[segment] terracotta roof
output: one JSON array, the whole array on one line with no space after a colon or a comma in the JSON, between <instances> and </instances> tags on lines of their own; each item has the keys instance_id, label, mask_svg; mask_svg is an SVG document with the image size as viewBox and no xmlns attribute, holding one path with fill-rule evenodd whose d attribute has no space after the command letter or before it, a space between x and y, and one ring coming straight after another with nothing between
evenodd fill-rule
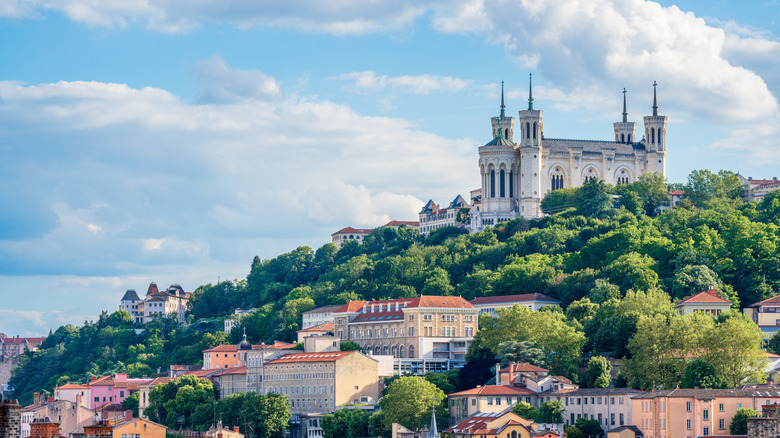
<instances>
[{"instance_id":1,"label":"terracotta roof","mask_svg":"<svg viewBox=\"0 0 780 438\"><path fill-rule=\"evenodd\" d=\"M330 322L322 324L321 324L303 329L297 331L297 333L306 332L320 331L324 331L329 332L333 330L334 326L334 324Z\"/></svg>"},{"instance_id":2,"label":"terracotta roof","mask_svg":"<svg viewBox=\"0 0 780 438\"><path fill-rule=\"evenodd\" d=\"M461 297L445 296L421 296L416 298L411 299L411 303L408 307L413 308L417 307L428 308L476 308L473 305Z\"/></svg>"},{"instance_id":3,"label":"terracotta roof","mask_svg":"<svg viewBox=\"0 0 780 438\"><path fill-rule=\"evenodd\" d=\"M717 292L713 290L707 290L709 291L702 292L686 298L676 303L675 307L684 304L692 303L695 304L727 304L731 305L732 303L729 301L721 298L716 295Z\"/></svg>"},{"instance_id":4,"label":"terracotta roof","mask_svg":"<svg viewBox=\"0 0 780 438\"><path fill-rule=\"evenodd\" d=\"M213 375L216 376L228 375L237 374L246 374L247 370L245 366L240 366L242 367L235 367L223 369Z\"/></svg>"},{"instance_id":5,"label":"terracotta roof","mask_svg":"<svg viewBox=\"0 0 780 438\"><path fill-rule=\"evenodd\" d=\"M157 385L159 384L163 384L167 383L172 380L174 379L170 377L157 377L148 383L147 385L152 387Z\"/></svg>"},{"instance_id":6,"label":"terracotta roof","mask_svg":"<svg viewBox=\"0 0 780 438\"><path fill-rule=\"evenodd\" d=\"M363 306L368 301L351 301L345 304L344 304L337 309L334 313L353 312L357 312L361 310Z\"/></svg>"},{"instance_id":7,"label":"terracotta roof","mask_svg":"<svg viewBox=\"0 0 780 438\"><path fill-rule=\"evenodd\" d=\"M266 365L272 364L287 363L312 362L332 362L351 354L358 354L354 351L342 351L338 352L303 353L296 353L286 354L270 361L266 362Z\"/></svg>"},{"instance_id":8,"label":"terracotta roof","mask_svg":"<svg viewBox=\"0 0 780 438\"><path fill-rule=\"evenodd\" d=\"M516 303L521 302L544 301L559 303L561 301L546 295L538 293L532 293L530 294L507 295L501 296L497 296L479 297L471 300L470 303L476 306L480 305L502 303Z\"/></svg>"},{"instance_id":9,"label":"terracotta roof","mask_svg":"<svg viewBox=\"0 0 780 438\"><path fill-rule=\"evenodd\" d=\"M546 373L549 371L543 368L532 365L528 363L513 363L508 366L500 370L500 372L505 373L523 372Z\"/></svg>"},{"instance_id":10,"label":"terracotta roof","mask_svg":"<svg viewBox=\"0 0 780 438\"><path fill-rule=\"evenodd\" d=\"M780 305L780 295L779 295L760 301L745 307L755 307L763 305L771 304L775 304Z\"/></svg>"},{"instance_id":11,"label":"terracotta roof","mask_svg":"<svg viewBox=\"0 0 780 438\"><path fill-rule=\"evenodd\" d=\"M460 297L444 296L420 296L415 298L397 299L366 301L352 301L341 306L335 313L354 312L361 312L364 306L368 309L363 315L374 315L378 317L392 316L401 316L403 308L477 308L472 304ZM375 305L374 312L369 311L372 305ZM379 312L379 305L383 307L382 312ZM358 319L365 319L369 317L362 316ZM394 310L398 303L398 311Z\"/></svg>"},{"instance_id":12,"label":"terracotta roof","mask_svg":"<svg viewBox=\"0 0 780 438\"><path fill-rule=\"evenodd\" d=\"M20 344L24 343L35 344L39 345L47 338L43 337L12 337L6 337L2 339L2 343L9 344Z\"/></svg>"},{"instance_id":13,"label":"terracotta roof","mask_svg":"<svg viewBox=\"0 0 780 438\"><path fill-rule=\"evenodd\" d=\"M273 349L284 349L293 347L296 344L287 343L275 340L273 344L252 344L252 350ZM238 352L238 344L222 344L208 349L203 351L204 353L209 352Z\"/></svg>"},{"instance_id":14,"label":"terracotta roof","mask_svg":"<svg viewBox=\"0 0 780 438\"><path fill-rule=\"evenodd\" d=\"M410 227L419 227L419 221L401 221L393 220L384 225L384 226L388 226L397 227L404 225L406 225Z\"/></svg>"},{"instance_id":15,"label":"terracotta roof","mask_svg":"<svg viewBox=\"0 0 780 438\"><path fill-rule=\"evenodd\" d=\"M458 434L477 435L497 435L504 429L509 426L518 425L525 428L531 432L534 430L512 417L522 418L510 411L506 410L499 413L483 413L479 412L471 416L466 418L457 424L449 427L442 431L443 432ZM486 423L493 421L504 416L508 416L507 421L498 428L486 429Z\"/></svg>"},{"instance_id":16,"label":"terracotta roof","mask_svg":"<svg viewBox=\"0 0 780 438\"><path fill-rule=\"evenodd\" d=\"M450 394L448 396L478 395L485 396L493 396L497 395L501 396L506 395L525 395L536 394L535 392L528 389L511 385L486 385Z\"/></svg>"},{"instance_id":17,"label":"terracotta roof","mask_svg":"<svg viewBox=\"0 0 780 438\"><path fill-rule=\"evenodd\" d=\"M83 384L77 384L69 383L69 382L65 384L55 388L56 389L64 390L79 389L87 389L91 388L87 385Z\"/></svg>"},{"instance_id":18,"label":"terracotta roof","mask_svg":"<svg viewBox=\"0 0 780 438\"><path fill-rule=\"evenodd\" d=\"M353 234L369 234L374 230L372 229L358 229L350 227L346 227L334 233L332 233L332 236L338 234L352 233Z\"/></svg>"},{"instance_id":19,"label":"terracotta roof","mask_svg":"<svg viewBox=\"0 0 780 438\"><path fill-rule=\"evenodd\" d=\"M685 191L681 190L676 190L671 192L670 191L670 195L680 196L685 194Z\"/></svg>"},{"instance_id":20,"label":"terracotta roof","mask_svg":"<svg viewBox=\"0 0 780 438\"><path fill-rule=\"evenodd\" d=\"M701 399L705 400L710 399L726 397L759 397L763 398L776 397L780 397L780 388L767 386L760 387L749 387L725 389L685 389L679 388L672 390L667 390L648 392L635 396L634 399L650 399L658 397L681 397Z\"/></svg>"},{"instance_id":21,"label":"terracotta roof","mask_svg":"<svg viewBox=\"0 0 780 438\"><path fill-rule=\"evenodd\" d=\"M183 375L191 375L204 378L216 373L220 371L220 369L213 369L205 370L207 369L202 369L200 370L196 370L188 371L182 374Z\"/></svg>"}]
</instances>

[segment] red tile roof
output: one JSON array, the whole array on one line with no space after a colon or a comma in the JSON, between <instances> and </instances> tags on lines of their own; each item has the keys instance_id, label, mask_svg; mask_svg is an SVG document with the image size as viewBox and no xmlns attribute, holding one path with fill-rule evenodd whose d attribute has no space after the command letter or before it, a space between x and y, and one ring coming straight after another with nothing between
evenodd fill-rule
<instances>
[{"instance_id":1,"label":"red tile roof","mask_svg":"<svg viewBox=\"0 0 780 438\"><path fill-rule=\"evenodd\" d=\"M246 374L247 370L248 369L244 366L240 366L242 367L235 367L223 369L213 375L216 376L228 375L237 374Z\"/></svg>"},{"instance_id":2,"label":"red tile roof","mask_svg":"<svg viewBox=\"0 0 780 438\"><path fill-rule=\"evenodd\" d=\"M389 226L398 227L402 225L406 225L410 227L419 227L419 221L401 221L393 220L384 225L385 226Z\"/></svg>"},{"instance_id":3,"label":"red tile roof","mask_svg":"<svg viewBox=\"0 0 780 438\"><path fill-rule=\"evenodd\" d=\"M194 370L185 372L181 375L191 375L204 378L216 373L220 371L220 369L202 369L200 370Z\"/></svg>"},{"instance_id":4,"label":"red tile roof","mask_svg":"<svg viewBox=\"0 0 780 438\"><path fill-rule=\"evenodd\" d=\"M350 301L337 309L333 313L340 313L347 312L351 313L354 312L358 312L362 309L363 305L367 303L367 301Z\"/></svg>"},{"instance_id":5,"label":"red tile roof","mask_svg":"<svg viewBox=\"0 0 780 438\"><path fill-rule=\"evenodd\" d=\"M508 395L506 396L519 395L526 395L537 394L529 389L510 385L486 385L450 394L449 396L480 395L485 396L494 396L498 395L501 396Z\"/></svg>"},{"instance_id":6,"label":"red tile roof","mask_svg":"<svg viewBox=\"0 0 780 438\"><path fill-rule=\"evenodd\" d=\"M39 345L47 338L43 337L26 337L28 338L21 337L17 337L9 338L11 337L6 337L2 339L2 343L9 344L16 344L27 343L32 344Z\"/></svg>"},{"instance_id":7,"label":"red tile roof","mask_svg":"<svg viewBox=\"0 0 780 438\"><path fill-rule=\"evenodd\" d=\"M266 365L271 364L289 363L310 362L332 362L351 354L358 354L354 351L341 351L339 352L330 352L308 353L293 353L284 355L270 361L266 362Z\"/></svg>"},{"instance_id":8,"label":"red tile roof","mask_svg":"<svg viewBox=\"0 0 780 438\"><path fill-rule=\"evenodd\" d=\"M297 331L297 333L304 332L320 331L324 331L328 332L333 330L334 326L334 324L330 322L322 324L321 324L303 329Z\"/></svg>"},{"instance_id":9,"label":"red tile roof","mask_svg":"<svg viewBox=\"0 0 780 438\"><path fill-rule=\"evenodd\" d=\"M685 193L685 191L681 190L677 190L670 192L670 195L679 196L686 194Z\"/></svg>"},{"instance_id":10,"label":"red tile roof","mask_svg":"<svg viewBox=\"0 0 780 438\"><path fill-rule=\"evenodd\" d=\"M733 304L729 301L716 296L717 292L712 288L711 290L705 291L686 298L676 303L676 306L683 304L691 303L712 304Z\"/></svg>"},{"instance_id":11,"label":"red tile roof","mask_svg":"<svg viewBox=\"0 0 780 438\"><path fill-rule=\"evenodd\" d=\"M341 306L335 313L354 312L361 312L364 306L369 310L372 305L376 306L373 312L367 312L366 314L372 313L378 316L395 315L395 304L398 303L399 311L405 308L477 308L472 304L461 297L443 296L420 296L415 298L397 299L366 301L352 301ZM378 305L383 305L383 312L378 311Z\"/></svg>"},{"instance_id":12,"label":"red tile roof","mask_svg":"<svg viewBox=\"0 0 780 438\"><path fill-rule=\"evenodd\" d=\"M55 388L56 389L64 390L79 389L87 389L91 388L87 385L81 384L77 384L69 383L69 382L65 384Z\"/></svg>"},{"instance_id":13,"label":"red tile roof","mask_svg":"<svg viewBox=\"0 0 780 438\"><path fill-rule=\"evenodd\" d=\"M514 363L500 370L500 372L505 373L526 372L543 373L547 373L549 370L532 365L528 363Z\"/></svg>"},{"instance_id":14,"label":"red tile roof","mask_svg":"<svg viewBox=\"0 0 780 438\"><path fill-rule=\"evenodd\" d=\"M470 302L474 305L479 305L501 303L517 303L521 302L544 301L559 303L561 301L546 295L538 293L532 293L528 294L509 295L480 297L471 300Z\"/></svg>"},{"instance_id":15,"label":"red tile roof","mask_svg":"<svg viewBox=\"0 0 780 438\"><path fill-rule=\"evenodd\" d=\"M472 435L496 435L508 426L514 425L518 425L525 428L533 433L532 429L530 429L522 423L511 417L518 415L510 412L492 413L482 413L478 413L466 418L459 423L449 427L442 431L448 433ZM506 422L497 428L486 429L486 423L493 421L505 415L509 417Z\"/></svg>"},{"instance_id":16,"label":"red tile roof","mask_svg":"<svg viewBox=\"0 0 780 438\"><path fill-rule=\"evenodd\" d=\"M780 305L780 295L779 295L760 301L745 307L755 307L763 305L775 304Z\"/></svg>"},{"instance_id":17,"label":"red tile roof","mask_svg":"<svg viewBox=\"0 0 780 438\"><path fill-rule=\"evenodd\" d=\"M349 233L356 234L369 234L374 230L372 229L358 229L350 227L346 227L332 234L333 237L333 235Z\"/></svg>"},{"instance_id":18,"label":"red tile roof","mask_svg":"<svg viewBox=\"0 0 780 438\"><path fill-rule=\"evenodd\" d=\"M291 348L296 344L287 343L275 340L273 344L252 344L252 350L271 349L284 349ZM209 352L238 352L238 344L223 344L208 349L203 351L204 353Z\"/></svg>"}]
</instances>

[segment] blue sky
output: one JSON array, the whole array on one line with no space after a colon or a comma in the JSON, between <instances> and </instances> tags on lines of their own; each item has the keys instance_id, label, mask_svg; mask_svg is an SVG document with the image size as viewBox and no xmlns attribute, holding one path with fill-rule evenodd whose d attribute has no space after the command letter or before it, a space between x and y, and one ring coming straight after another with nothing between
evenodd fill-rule
<instances>
[{"instance_id":1,"label":"blue sky","mask_svg":"<svg viewBox=\"0 0 780 438\"><path fill-rule=\"evenodd\" d=\"M546 137L609 139L622 110L622 88L627 88L629 118L638 122L652 110L652 83L657 80L660 112L668 117L668 180L682 183L691 169L726 169L761 178L778 176L780 57L778 1L737 1L539 0L372 1L278 2L135 0L9 0L0 6L0 333L36 336L60 325L95 319L101 310L114 310L126 288L144 291L152 280L162 287L179 282L188 292L205 283L245 277L253 257L270 258L301 245L320 247L339 227L380 225L391 219L413 220L426 199L444 202L477 187L476 148L490 140L489 118L497 114L501 80L505 81L508 112L514 114L526 105L528 74L533 72L535 107L543 110Z\"/></svg>"}]
</instances>

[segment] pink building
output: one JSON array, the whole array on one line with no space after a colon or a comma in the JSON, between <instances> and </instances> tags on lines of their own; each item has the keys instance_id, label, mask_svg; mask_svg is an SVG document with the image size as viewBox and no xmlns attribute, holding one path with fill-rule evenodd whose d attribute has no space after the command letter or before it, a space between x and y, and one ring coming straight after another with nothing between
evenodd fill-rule
<instances>
[{"instance_id":1,"label":"pink building","mask_svg":"<svg viewBox=\"0 0 780 438\"><path fill-rule=\"evenodd\" d=\"M127 374L122 373L118 373L113 376L106 376L95 379L88 383L90 390L90 395L91 399L90 408L97 411L101 406L111 404L120 404L133 392L138 391L140 385L149 383L153 379L130 379Z\"/></svg>"}]
</instances>

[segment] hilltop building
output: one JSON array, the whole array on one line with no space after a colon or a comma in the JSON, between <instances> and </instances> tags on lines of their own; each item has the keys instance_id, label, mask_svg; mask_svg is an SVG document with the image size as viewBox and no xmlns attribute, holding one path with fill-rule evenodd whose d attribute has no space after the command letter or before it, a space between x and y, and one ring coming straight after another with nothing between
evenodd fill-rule
<instances>
[{"instance_id":1,"label":"hilltop building","mask_svg":"<svg viewBox=\"0 0 780 438\"><path fill-rule=\"evenodd\" d=\"M36 351L47 337L21 337L17 336L13 337L8 337L4 334L0 332L0 360L17 359L26 351Z\"/></svg>"},{"instance_id":2,"label":"hilltop building","mask_svg":"<svg viewBox=\"0 0 780 438\"><path fill-rule=\"evenodd\" d=\"M479 148L479 168L482 182L480 192L471 196L481 198L479 206L471 210L470 229L476 231L519 217L532 218L542 217L541 200L548 191L568 187L578 187L590 179L601 179L610 184L634 182L640 174L656 172L666 175L666 131L667 117L658 114L656 87L654 82L652 115L644 116L644 132L640 140L637 136L637 123L627 120L625 89L622 121L613 123L615 141L605 141L551 138L545 137L543 127L543 111L534 109L531 84L529 80L528 108L518 112L517 127L519 135L515 142L515 118L506 116L502 83L500 115L491 119L493 140Z\"/></svg>"},{"instance_id":3,"label":"hilltop building","mask_svg":"<svg viewBox=\"0 0 780 438\"><path fill-rule=\"evenodd\" d=\"M177 284L173 284L167 289L163 291L159 291L156 283L152 282L148 287L146 295L144 299L140 298L134 289L127 290L120 301L119 309L129 312L135 323L145 323L159 316L173 314L177 315L179 322L184 322L184 316L187 309L187 304L192 292L185 292L181 286Z\"/></svg>"},{"instance_id":4,"label":"hilltop building","mask_svg":"<svg viewBox=\"0 0 780 438\"><path fill-rule=\"evenodd\" d=\"M534 311L538 311L542 306L549 305L553 305L560 306L561 302L556 299L539 293L526 294L495 296L477 297L469 302L479 309L479 314L489 314L492 316L496 316L495 310L501 308L511 308L515 305L527 307Z\"/></svg>"},{"instance_id":5,"label":"hilltop building","mask_svg":"<svg viewBox=\"0 0 780 438\"><path fill-rule=\"evenodd\" d=\"M449 226L454 226L458 227L463 226L467 221L469 213L472 207L461 195L457 195L454 200L450 202L448 208L441 208L431 200L425 204L419 214L420 233L426 235L437 229Z\"/></svg>"},{"instance_id":6,"label":"hilltop building","mask_svg":"<svg viewBox=\"0 0 780 438\"><path fill-rule=\"evenodd\" d=\"M691 296L679 301L675 305L675 310L681 315L685 315L697 312L701 312L716 317L722 312L730 309L732 305L731 302L718 296L718 291L711 285L708 290Z\"/></svg>"},{"instance_id":7,"label":"hilltop building","mask_svg":"<svg viewBox=\"0 0 780 438\"><path fill-rule=\"evenodd\" d=\"M372 233L375 229L363 229L350 227L346 227L332 234L332 242L339 248L348 242L353 241L359 244L363 242L368 235ZM392 227L397 229L401 227L406 227L415 229L419 229L421 223L414 221L401 221L393 220L378 228L387 227Z\"/></svg>"},{"instance_id":8,"label":"hilltop building","mask_svg":"<svg viewBox=\"0 0 780 438\"><path fill-rule=\"evenodd\" d=\"M462 366L465 362L465 354L478 328L478 309L461 297L435 296L421 296L415 298L369 301L352 301L340 307L334 314L335 326L333 330L336 338L358 342L368 355L393 355L395 370L400 373L409 372L415 374L423 374L430 371L443 371Z\"/></svg>"},{"instance_id":9,"label":"hilltop building","mask_svg":"<svg viewBox=\"0 0 780 438\"><path fill-rule=\"evenodd\" d=\"M780 182L776 176L771 179L755 179L752 177L745 177L738 173L737 175L742 183L744 191L745 200L750 201L754 200L757 201L762 201L767 194L773 191L780 189Z\"/></svg>"},{"instance_id":10,"label":"hilltop building","mask_svg":"<svg viewBox=\"0 0 780 438\"><path fill-rule=\"evenodd\" d=\"M751 318L765 334L771 336L780 329L780 295L746 306L743 310L743 313Z\"/></svg>"},{"instance_id":11,"label":"hilltop building","mask_svg":"<svg viewBox=\"0 0 780 438\"><path fill-rule=\"evenodd\" d=\"M302 313L302 324L301 328L303 329L328 323L334 323L334 319L333 312L340 308L342 305L334 305L330 306L322 306Z\"/></svg>"}]
</instances>

